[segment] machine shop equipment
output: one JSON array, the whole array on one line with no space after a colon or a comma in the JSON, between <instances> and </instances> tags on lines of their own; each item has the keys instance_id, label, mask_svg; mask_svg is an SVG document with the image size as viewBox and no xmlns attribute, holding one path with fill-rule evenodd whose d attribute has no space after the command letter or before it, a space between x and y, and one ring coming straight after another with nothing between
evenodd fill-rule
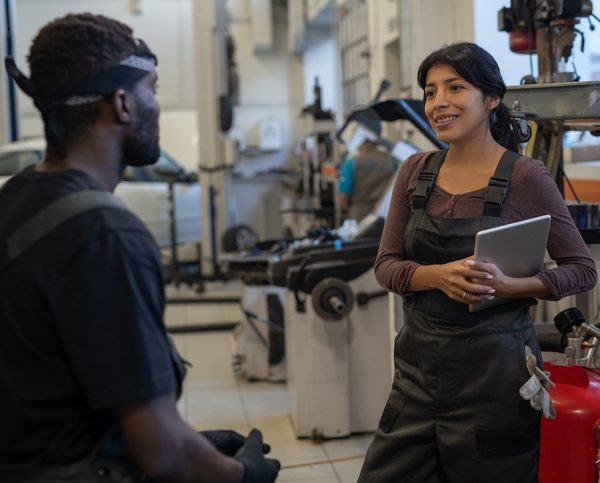
<instances>
[{"instance_id":1,"label":"machine shop equipment","mask_svg":"<svg viewBox=\"0 0 600 483\"><path fill-rule=\"evenodd\" d=\"M382 231L390 200L394 180L390 180L387 190L371 214L364 218L358 226L358 232L349 240L343 240L336 230L324 229L311 230L303 237L291 237L278 240L260 240L252 248L239 253L222 254L221 259L226 267L225 271L230 277L241 279L244 285L243 310L246 317L236 335L236 353L233 366L248 379L281 380L281 364L273 365L273 350L277 351L278 343L270 339L281 336L281 326L288 327L290 317L295 311L288 301L290 294L286 288L288 272L291 268L300 265L309 253L314 257L319 251L335 252L335 257L348 257L355 247L374 242L376 247ZM377 127L377 123L406 119L425 133L432 142L438 143L424 118L421 101L405 100L393 100L374 104L357 110L350 121L345 123L346 127L352 123L362 124L368 118L368 126L378 132L381 139L381 129ZM283 319L280 324L266 316L268 309L268 297L280 296L282 290L286 292L283 298ZM391 317L395 320L400 316L400 303L390 304ZM366 295L358 298L355 305L363 310L371 299ZM380 291L378 287L368 292ZM392 297L398 302L400 297ZM287 341L284 350L288 351ZM342 249L333 250L336 246Z\"/></svg>"},{"instance_id":2,"label":"machine shop equipment","mask_svg":"<svg viewBox=\"0 0 600 483\"><path fill-rule=\"evenodd\" d=\"M571 56L576 36L581 35L582 47L583 51L583 33L576 28L581 18L590 16L597 19L593 12L592 0L512 0L510 7L500 9L498 16L499 30L509 32L510 48L513 52L529 54L536 53L538 57L538 77L534 78L530 76L524 79L526 83L543 83L568 82L578 80L576 73L567 71L566 64Z\"/></svg>"},{"instance_id":3,"label":"machine shop equipment","mask_svg":"<svg viewBox=\"0 0 600 483\"><path fill-rule=\"evenodd\" d=\"M357 109L350 114L340 129L336 132L336 138L343 144L348 144L350 141L345 139L345 133L350 125L355 122L372 132L377 136L377 142L382 145L388 148L393 156L396 145L401 143L395 143L382 137L381 122L393 122L399 120L408 120L429 141L435 146L441 149L445 147L444 143L440 142L431 128L426 118L422 100L406 98L399 98L379 102L375 102L368 106Z\"/></svg>"},{"instance_id":4,"label":"machine shop equipment","mask_svg":"<svg viewBox=\"0 0 600 483\"><path fill-rule=\"evenodd\" d=\"M525 118L533 123L533 137L528 146L528 155L544 161L563 193L562 140L565 130L580 130L600 133L600 82L577 82L579 78L574 71L568 71L567 61L571 58L576 38L580 35L582 51L584 46L584 33L576 28L581 18L587 18L591 25L590 17L599 20L594 14L591 0L512 0L510 7L499 10L499 30L509 32L511 50L517 53L537 54L538 64L538 76L528 75L523 78L521 86L510 86L503 100L517 118Z\"/></svg>"},{"instance_id":5,"label":"machine shop equipment","mask_svg":"<svg viewBox=\"0 0 600 483\"><path fill-rule=\"evenodd\" d=\"M437 139L426 119L422 101L415 99L396 99L379 102L379 100L390 85L387 80L383 80L378 91L369 105L359 107L348 115L342 126L337 131L333 114L322 109L321 104L320 87L315 79L314 103L304 108L301 114L305 132L302 142L299 176L295 183L292 195L284 198L281 209L283 223L290 237L303 237L310 229L333 228L339 226L341 221L338 199L334 136L343 146L360 144L359 140L352 141L348 135L350 126L358 126L372 134L376 138L375 142L386 148L392 156L401 161L419 149L403 140L393 141L386 139L382 134L382 123L403 120L408 121L434 145L441 148L443 144Z\"/></svg>"},{"instance_id":6,"label":"machine shop equipment","mask_svg":"<svg viewBox=\"0 0 600 483\"><path fill-rule=\"evenodd\" d=\"M239 279L243 281L242 310L245 318L240 329L236 335L236 346L234 358L234 368L248 380L267 380L271 382L280 382L286 379L284 332L286 324L286 278L289 267L299 265L309 253L330 249L342 242L333 232L321 231L313 233L313 237L276 240L264 240L257 243L253 250L229 256L222 256L226 266L226 271L230 277ZM363 243L360 241L346 243L351 246Z\"/></svg>"},{"instance_id":7,"label":"machine shop equipment","mask_svg":"<svg viewBox=\"0 0 600 483\"><path fill-rule=\"evenodd\" d=\"M600 82L579 82L575 73L567 70L577 36L581 38L581 46L583 50L583 32L575 28L582 19L587 18L591 25L592 19L599 20L593 13L591 0L512 0L509 8L499 10L499 30L510 32L510 49L517 53L538 54L538 76L529 75L524 77L521 85L508 87L504 100L522 131L525 121L531 125L532 136L526 148L526 154L545 163L562 193L564 193L564 173L562 156L563 148L563 135L567 130L586 131L600 134ZM586 317L591 318L596 312L598 298L596 290L575 296L575 303L583 310ZM579 229L596 262L600 259L600 228Z\"/></svg>"},{"instance_id":8,"label":"machine shop equipment","mask_svg":"<svg viewBox=\"0 0 600 483\"><path fill-rule=\"evenodd\" d=\"M379 247L376 239L309 252L297 266L287 262L286 325L285 333L287 354L289 412L297 437L326 438L344 437L354 433L374 431L389 391L393 375L393 341L401 321L392 321L387 291L381 289L375 279L372 267ZM284 271L280 264L287 261L282 259L279 263L273 263L271 269L280 274Z\"/></svg>"},{"instance_id":9,"label":"machine shop equipment","mask_svg":"<svg viewBox=\"0 0 600 483\"><path fill-rule=\"evenodd\" d=\"M233 363L236 372L242 373L247 380L266 380L270 382L284 382L286 378L286 369L284 335L284 305L285 289L272 286L267 283L259 284L245 285L241 302L243 312L245 319L245 334L236 338L236 346Z\"/></svg>"},{"instance_id":10,"label":"machine shop equipment","mask_svg":"<svg viewBox=\"0 0 600 483\"><path fill-rule=\"evenodd\" d=\"M286 380L285 346L284 341L285 313L285 284L276 285L271 279L268 270L270 260L279 260L283 255L296 259L301 258L309 249L330 246L335 235L323 231L320 236L313 238L292 238L277 240L266 240L258 241L253 248L241 253L221 255L229 277L240 279L243 283L243 291L241 307L244 318L242 325L236 333L236 345L233 358L234 369L248 380L267 380L271 382L282 382Z\"/></svg>"},{"instance_id":11,"label":"machine shop equipment","mask_svg":"<svg viewBox=\"0 0 600 483\"><path fill-rule=\"evenodd\" d=\"M394 183L392 179L387 190L371 214L364 218L358 226L358 231L349 241L338 238L313 242L303 240L304 248L297 247L270 258L267 271L272 284L287 288L285 296L285 334L289 411L297 437L335 438L376 429L379 416L388 394L393 374L393 340L402 323L401 298L381 289L374 277L373 267ZM378 122L405 119L413 121L439 145L422 118L403 100L393 100L374 104L358 110L351 120L363 125L366 121L376 132Z\"/></svg>"},{"instance_id":12,"label":"machine shop equipment","mask_svg":"<svg viewBox=\"0 0 600 483\"><path fill-rule=\"evenodd\" d=\"M527 154L534 158L544 161L562 192L564 192L562 158L562 139L566 130L600 131L600 81L544 84L533 84L508 87L504 100L514 113L522 113L526 119L534 123L533 135Z\"/></svg>"},{"instance_id":13,"label":"machine shop equipment","mask_svg":"<svg viewBox=\"0 0 600 483\"><path fill-rule=\"evenodd\" d=\"M597 325L588 324L582 313L576 308L569 308L559 313L554 319L554 324L558 332L550 333L538 333L541 350L564 353L564 360L553 363L545 363L544 367L550 374L555 386L549 390L556 412L556 419L543 419L539 477L540 483L555 483L571 481L581 483L595 483L599 482L600 455L600 330Z\"/></svg>"},{"instance_id":14,"label":"machine shop equipment","mask_svg":"<svg viewBox=\"0 0 600 483\"><path fill-rule=\"evenodd\" d=\"M510 8L503 8L499 13L499 29L509 32L511 51L538 55L538 78L529 75L523 78L522 85L509 87L504 99L514 115L531 123L533 136L528 145L527 155L543 160L563 193L562 139L566 130L578 130L600 133L600 82L579 82L576 73L567 71L567 62L571 56L575 40L579 34L583 51L583 33L575 27L583 18L599 20L593 13L591 0L512 0ZM546 363L545 367L556 386L548 390L557 414L555 419L542 419L539 483L555 483L573 481L580 483L599 483L600 457L600 381L598 351L600 332L596 326L585 323L585 316L579 309L571 308L555 316L555 325L559 333L537 335L543 351L564 352L564 360L557 363ZM597 313L597 292L576 295L575 302L590 319ZM600 229L580 230L596 261L599 257ZM547 328L548 324L539 324L538 328Z\"/></svg>"},{"instance_id":15,"label":"machine shop equipment","mask_svg":"<svg viewBox=\"0 0 600 483\"><path fill-rule=\"evenodd\" d=\"M334 115L331 111L323 109L321 103L321 89L318 82L318 78L315 78L313 103L303 108L300 115L303 127L303 134L300 144L299 162L297 178L289 191L288 197L284 197L280 211L282 215L283 223L290 236L303 236L308 230L324 227L333 227L337 225L336 208L336 196L334 179L327 175L325 168L333 159L333 134L336 124Z\"/></svg>"}]
</instances>

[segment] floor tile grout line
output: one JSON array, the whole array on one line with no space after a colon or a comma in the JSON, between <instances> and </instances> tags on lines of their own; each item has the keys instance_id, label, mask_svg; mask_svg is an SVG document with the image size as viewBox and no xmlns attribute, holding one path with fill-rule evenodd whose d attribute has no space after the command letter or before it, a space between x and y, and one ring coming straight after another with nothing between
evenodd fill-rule
<instances>
[{"instance_id":1,"label":"floor tile grout line","mask_svg":"<svg viewBox=\"0 0 600 483\"><path fill-rule=\"evenodd\" d=\"M334 465L331 461L331 456L330 456L328 451L326 445L321 443L323 451L327 458L327 459L330 463L330 465L334 474L340 483L342 482L341 476L339 475L337 470Z\"/></svg>"},{"instance_id":2,"label":"floor tile grout line","mask_svg":"<svg viewBox=\"0 0 600 483\"><path fill-rule=\"evenodd\" d=\"M231 331L227 333L214 334L215 338L205 339L204 334L183 334L174 336L180 345L181 352L189 359L193 361L192 350L195 355L198 350L202 351L204 346L199 341L209 340L208 346L212 352L215 348L213 341L223 348L214 354L214 368L224 372L234 372L232 355L236 348L235 334ZM307 481L301 475L313 475L313 471L309 467L318 465L329 473L329 481L350 482L343 468L336 468L334 464L352 460L357 460L365 455L352 455L346 450L337 457L331 457L338 454L335 448L319 442L321 460L317 454L312 455L312 461L296 464L284 465L284 469L292 469L292 474L296 474L301 478L294 481ZM252 427L252 415L261 419L262 411L256 412L256 397L264 390L266 391L268 386L262 386L253 389L242 376L234 374L231 383L238 395L237 399L241 406L241 412L239 422L245 424L247 430ZM192 401L198 393L191 391L188 386L181 406L188 421L197 410L193 408ZM281 412L283 401L279 399L279 391L274 391L278 402L269 406L278 408L278 416L284 416ZM188 382L193 384L198 376L196 373ZM289 413L286 413L287 423L291 424ZM205 388L210 392L213 388ZM360 448L356 448L357 452L361 452ZM292 457L292 461L287 460L291 463L296 458ZM289 429L286 425L286 434ZM286 435L285 440L290 438ZM298 469L294 469L297 465Z\"/></svg>"},{"instance_id":3,"label":"floor tile grout line","mask_svg":"<svg viewBox=\"0 0 600 483\"><path fill-rule=\"evenodd\" d=\"M328 458L324 460L318 460L292 464L282 466L282 470L294 469L298 468L315 466L326 465L328 464L333 466L334 463L338 463L360 459L365 457L365 454L355 454L357 455L343 456L332 459Z\"/></svg>"},{"instance_id":4,"label":"floor tile grout line","mask_svg":"<svg viewBox=\"0 0 600 483\"><path fill-rule=\"evenodd\" d=\"M250 421L249 414L244 397L241 378L234 373L234 378L240 399L241 404L243 409L245 421L248 429L252 429ZM230 363L233 359L233 350L235 350L235 343L232 341L233 333L231 333L227 341L228 352ZM233 371L233 367L229 368Z\"/></svg>"}]
</instances>

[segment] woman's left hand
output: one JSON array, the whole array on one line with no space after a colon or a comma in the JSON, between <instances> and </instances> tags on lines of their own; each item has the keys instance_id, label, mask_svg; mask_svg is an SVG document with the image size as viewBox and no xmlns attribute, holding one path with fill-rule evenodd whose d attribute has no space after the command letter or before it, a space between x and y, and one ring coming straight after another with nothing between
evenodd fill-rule
<instances>
[{"instance_id":1,"label":"woman's left hand","mask_svg":"<svg viewBox=\"0 0 600 483\"><path fill-rule=\"evenodd\" d=\"M485 272L490 274L493 278L487 279L473 278L469 276L469 280L473 283L485 285L495 289L495 296L497 297L504 298L511 297L510 289L512 278L505 275L494 263L490 263L473 260L467 260L467 264L473 271L480 272Z\"/></svg>"}]
</instances>

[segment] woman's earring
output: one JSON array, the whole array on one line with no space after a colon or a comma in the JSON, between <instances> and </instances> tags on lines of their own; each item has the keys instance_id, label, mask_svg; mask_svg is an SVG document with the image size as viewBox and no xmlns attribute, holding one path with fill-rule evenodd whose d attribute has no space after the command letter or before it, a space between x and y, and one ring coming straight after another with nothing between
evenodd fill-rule
<instances>
[{"instance_id":1,"label":"woman's earring","mask_svg":"<svg viewBox=\"0 0 600 483\"><path fill-rule=\"evenodd\" d=\"M494 109L491 114L490 120L491 124L495 125L497 122L497 118L496 109Z\"/></svg>"}]
</instances>

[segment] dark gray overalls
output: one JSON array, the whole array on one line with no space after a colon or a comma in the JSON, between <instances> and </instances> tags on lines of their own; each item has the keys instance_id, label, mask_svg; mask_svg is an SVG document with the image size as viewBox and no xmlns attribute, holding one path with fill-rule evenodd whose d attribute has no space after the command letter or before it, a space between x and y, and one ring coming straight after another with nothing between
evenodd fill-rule
<instances>
[{"instance_id":1,"label":"dark gray overalls","mask_svg":"<svg viewBox=\"0 0 600 483\"><path fill-rule=\"evenodd\" d=\"M404 298L405 323L395 340L395 373L392 390L380 420L379 427L369 448L358 481L362 483L532 483L538 481L538 467L540 414L519 396L519 387L530 378L526 365L525 345L529 346L541 364L541 356L527 307L535 303L533 299L525 299L473 313L469 312L466 304L453 301L438 289L416 293ZM513 165L520 155L506 151L489 183L482 216L471 218L443 218L426 213L427 200L445 156L444 150L431 156L419 178L413 197L413 211L406 230L405 251L407 258L422 264L442 264L471 256L474 250L474 238L477 231L500 225L501 206L507 192Z\"/></svg>"},{"instance_id":2,"label":"dark gray overalls","mask_svg":"<svg viewBox=\"0 0 600 483\"><path fill-rule=\"evenodd\" d=\"M151 481L137 469L130 457L119 434L116 429L110 429L98 444L91 455L77 462L63 466L39 467L28 465L0 465L0 483L146 483ZM111 193L97 190L85 190L71 193L60 198L24 222L20 228L6 238L6 250L0 250L0 255L6 253L5 257L0 256L0 271L7 265L13 262L44 237L70 219L96 209L103 208L122 210L128 210L125 204ZM186 373L185 360L181 358L169 336L165 333L169 345L171 361L173 366L177 389L177 399L182 394L182 383Z\"/></svg>"}]
</instances>

